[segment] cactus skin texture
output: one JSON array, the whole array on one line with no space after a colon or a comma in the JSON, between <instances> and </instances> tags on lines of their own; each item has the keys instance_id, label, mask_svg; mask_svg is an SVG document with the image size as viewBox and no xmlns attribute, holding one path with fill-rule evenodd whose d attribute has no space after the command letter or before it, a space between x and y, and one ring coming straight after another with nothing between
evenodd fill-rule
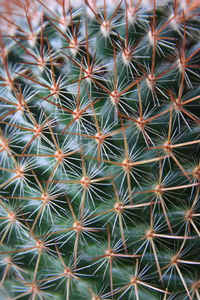
<instances>
[{"instance_id":1,"label":"cactus skin texture","mask_svg":"<svg viewBox=\"0 0 200 300\"><path fill-rule=\"evenodd\" d=\"M194 0L162 0L83 1L53 0L1 1L0 18L0 191L0 299L65 300L99 300L103 299L158 300L200 300L200 214L199 191L200 168L199 157L200 128L199 85L200 81L199 64L200 55L199 28L199 2Z\"/></svg>"}]
</instances>

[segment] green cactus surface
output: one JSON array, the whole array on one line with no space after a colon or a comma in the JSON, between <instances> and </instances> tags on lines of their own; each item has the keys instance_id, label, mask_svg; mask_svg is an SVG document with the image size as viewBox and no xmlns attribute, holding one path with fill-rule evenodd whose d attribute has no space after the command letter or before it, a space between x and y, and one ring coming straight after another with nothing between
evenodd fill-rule
<instances>
[{"instance_id":1,"label":"green cactus surface","mask_svg":"<svg viewBox=\"0 0 200 300\"><path fill-rule=\"evenodd\" d=\"M198 0L87 0L83 1L55 0L1 0L0 5L0 300L153 300L200 300L200 162L199 158L200 126L200 4Z\"/></svg>"}]
</instances>

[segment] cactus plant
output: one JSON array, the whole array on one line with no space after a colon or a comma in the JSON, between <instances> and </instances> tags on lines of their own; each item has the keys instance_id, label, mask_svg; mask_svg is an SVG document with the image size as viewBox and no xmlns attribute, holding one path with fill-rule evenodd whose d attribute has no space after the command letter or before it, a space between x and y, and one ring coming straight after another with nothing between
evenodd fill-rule
<instances>
[{"instance_id":1,"label":"cactus plant","mask_svg":"<svg viewBox=\"0 0 200 300\"><path fill-rule=\"evenodd\" d=\"M12 1L1 1L0 22L1 37L0 76L0 255L0 299L40 299L71 300L130 299L143 300L147 299L164 300L200 299L200 258L199 254L200 232L199 182L200 176L199 153L199 77L199 3L195 0L143 0L101 1L89 0L81 1L57 0Z\"/></svg>"}]
</instances>

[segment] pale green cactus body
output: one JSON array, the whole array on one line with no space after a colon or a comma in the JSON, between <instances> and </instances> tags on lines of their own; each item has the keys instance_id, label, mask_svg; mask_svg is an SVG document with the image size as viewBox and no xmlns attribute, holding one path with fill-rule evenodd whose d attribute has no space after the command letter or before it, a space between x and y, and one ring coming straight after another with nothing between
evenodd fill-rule
<instances>
[{"instance_id":1,"label":"pale green cactus body","mask_svg":"<svg viewBox=\"0 0 200 300\"><path fill-rule=\"evenodd\" d=\"M1 46L0 65L0 227L0 299L38 299L77 300L126 299L145 300L200 299L200 259L199 255L200 233L199 181L200 177L199 152L199 78L199 1L102 1L88 0L75 3L66 0L30 1L2 1L0 16Z\"/></svg>"}]
</instances>

